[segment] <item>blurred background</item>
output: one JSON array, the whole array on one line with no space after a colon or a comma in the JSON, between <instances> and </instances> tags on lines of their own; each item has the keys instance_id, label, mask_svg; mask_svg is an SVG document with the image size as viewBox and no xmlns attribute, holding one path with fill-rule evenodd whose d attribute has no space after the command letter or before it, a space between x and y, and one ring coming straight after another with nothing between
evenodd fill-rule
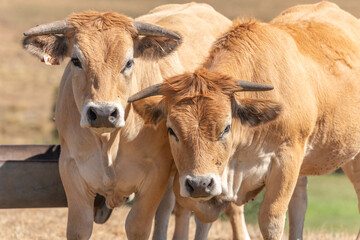
<instances>
[{"instance_id":1,"label":"blurred background","mask_svg":"<svg viewBox=\"0 0 360 240\"><path fill-rule=\"evenodd\" d=\"M69 14L86 10L113 11L135 17L146 13L153 8L160 5L170 3L184 3L189 1L153 0L149 1L141 0L122 1L118 0L63 0L59 1L43 0L0 0L0 144L43 144L58 143L53 122L54 106L57 88L59 84L65 64L58 66L46 66L22 49L21 42L24 31L36 25L66 18ZM343 174L334 174L326 176L310 177L309 184L309 203L305 226L305 231L308 239L354 239L360 227L360 216L357 209L357 200L353 187ZM31 210L27 212L23 210L0 210L0 228L9 230L0 232L0 239L51 239L61 238L65 236L66 211L59 210ZM222 1L214 0L204 0L219 12L231 19L238 17L254 17L266 21L270 20L289 7L302 3L314 3L318 1L306 0L226 0ZM256 215L261 196L246 207L246 216L254 238L260 237L256 226ZM122 211L112 225L108 225L109 229L98 230L110 235L104 235L106 239L117 239L124 234L124 225L120 223L124 218ZM336 0L335 3L345 10L360 18L360 0ZM231 239L231 231L221 224L230 225L220 221L219 230L221 235L210 234L211 239ZM46 220L50 227L44 235L32 235L40 227L38 231L45 231L36 222ZM101 235L94 235L93 239L99 239ZM312 235L314 231L321 235ZM61 222L53 221L54 217Z\"/></svg>"}]
</instances>

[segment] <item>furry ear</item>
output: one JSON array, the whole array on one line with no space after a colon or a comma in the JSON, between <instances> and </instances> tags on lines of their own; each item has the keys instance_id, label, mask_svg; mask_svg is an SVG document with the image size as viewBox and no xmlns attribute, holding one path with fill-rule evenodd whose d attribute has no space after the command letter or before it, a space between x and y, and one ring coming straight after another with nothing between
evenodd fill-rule
<instances>
[{"instance_id":1,"label":"furry ear","mask_svg":"<svg viewBox=\"0 0 360 240\"><path fill-rule=\"evenodd\" d=\"M247 124L251 126L257 126L260 124L265 123L271 121L275 119L280 115L281 111L281 105L276 102L271 100L259 99L242 99L239 103L233 98L234 103L233 106L233 115L239 117L243 124Z\"/></svg>"},{"instance_id":2,"label":"furry ear","mask_svg":"<svg viewBox=\"0 0 360 240\"><path fill-rule=\"evenodd\" d=\"M142 117L145 123L149 125L154 125L156 128L160 122L166 118L166 112L165 107L163 101L161 101L162 97L160 96L152 96L154 97L150 97L136 101L132 103L133 106L135 111Z\"/></svg>"},{"instance_id":3,"label":"furry ear","mask_svg":"<svg viewBox=\"0 0 360 240\"><path fill-rule=\"evenodd\" d=\"M32 54L36 56L43 62L48 65L59 65L65 57L69 56L70 49L69 45L69 41L67 37L58 35L41 35L37 36L31 36L23 38L23 47Z\"/></svg>"},{"instance_id":4,"label":"furry ear","mask_svg":"<svg viewBox=\"0 0 360 240\"><path fill-rule=\"evenodd\" d=\"M136 57L140 57L152 59L158 59L166 56L175 50L181 43L181 39L176 39L164 37L146 36L135 40L135 47L134 56Z\"/></svg>"}]
</instances>

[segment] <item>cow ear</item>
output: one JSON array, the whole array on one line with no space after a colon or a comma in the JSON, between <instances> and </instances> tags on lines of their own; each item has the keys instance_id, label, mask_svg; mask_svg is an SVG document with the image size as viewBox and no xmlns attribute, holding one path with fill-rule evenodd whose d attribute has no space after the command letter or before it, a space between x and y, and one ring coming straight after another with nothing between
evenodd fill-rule
<instances>
[{"instance_id":1,"label":"cow ear","mask_svg":"<svg viewBox=\"0 0 360 240\"><path fill-rule=\"evenodd\" d=\"M243 124L247 124L251 126L257 126L260 124L265 123L271 121L275 119L280 115L281 111L281 105L276 102L271 100L259 99L241 99L239 103L233 98L234 102L233 107L234 116L239 117L242 123Z\"/></svg>"},{"instance_id":2,"label":"cow ear","mask_svg":"<svg viewBox=\"0 0 360 240\"><path fill-rule=\"evenodd\" d=\"M43 62L48 65L58 65L62 62L65 57L70 56L69 38L59 35L40 35L38 36L31 36L23 38L23 47L32 54L39 58Z\"/></svg>"},{"instance_id":3,"label":"cow ear","mask_svg":"<svg viewBox=\"0 0 360 240\"><path fill-rule=\"evenodd\" d=\"M152 96L154 97L150 97L139 100L132 103L134 109L143 119L146 125L154 125L156 128L162 120L165 120L166 114L165 106L163 101L161 101L162 97L160 96Z\"/></svg>"},{"instance_id":4,"label":"cow ear","mask_svg":"<svg viewBox=\"0 0 360 240\"><path fill-rule=\"evenodd\" d=\"M158 59L166 56L175 50L181 43L181 38L179 39L170 38L166 37L152 36L144 36L146 37L142 37L135 40L135 46L134 55L135 57L139 57L151 59Z\"/></svg>"}]
</instances>

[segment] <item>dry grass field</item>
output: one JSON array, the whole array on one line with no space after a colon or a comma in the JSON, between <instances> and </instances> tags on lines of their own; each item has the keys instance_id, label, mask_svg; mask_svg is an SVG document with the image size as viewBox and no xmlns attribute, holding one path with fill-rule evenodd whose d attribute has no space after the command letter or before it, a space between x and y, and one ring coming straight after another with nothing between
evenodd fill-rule
<instances>
[{"instance_id":1,"label":"dry grass field","mask_svg":"<svg viewBox=\"0 0 360 240\"><path fill-rule=\"evenodd\" d=\"M54 208L52 209L28 209L0 210L0 239L19 240L56 240L65 239L66 221L66 208ZM104 225L94 225L93 233L91 239L98 240L119 240L126 239L125 228L124 230L125 217L131 208L124 206L115 210L109 220ZM343 232L331 233L324 231L305 231L304 239L311 240L354 240L356 235ZM213 225L209 233L208 240L228 240L232 239L232 234L230 224L226 221L217 220ZM259 229L252 225L248 225L248 230L252 240L258 240L262 239ZM168 232L168 239L171 239L174 229L174 217L172 214L170 221ZM190 225L189 239L194 239L195 233L195 223L193 218ZM286 233L283 239L287 239Z\"/></svg>"},{"instance_id":2,"label":"dry grass field","mask_svg":"<svg viewBox=\"0 0 360 240\"><path fill-rule=\"evenodd\" d=\"M65 65L54 67L46 66L24 51L21 46L22 33L29 28L39 24L61 19L72 13L87 10L114 11L134 17L145 13L156 6L167 3L183 3L189 1L143 0L120 1L112 0L80 0L76 1L64 0L60 1L38 0L0 0L0 140L0 144L31 144L54 143L53 135L54 125L52 121L56 87L58 86ZM0 210L0 240L15 239L29 240L42 239L65 239L66 209L15 209L13 210ZM221 1L211 0L204 0L220 12L232 19L238 16L253 16L265 20L269 20L285 9L296 4L318 2L313 0L234 0ZM92 239L125 239L124 220L130 208L124 207L116 210L105 225L95 225ZM325 231L317 232L305 230L305 239L355 239L356 235L344 232L330 233ZM231 239L231 228L227 221L217 221L211 230L209 239ZM360 0L335 0L338 5L360 18ZM258 228L249 224L249 231L253 239L261 239ZM174 220L172 216L169 229L169 236L171 236L174 226ZM190 240L194 235L194 222L192 222Z\"/></svg>"}]
</instances>

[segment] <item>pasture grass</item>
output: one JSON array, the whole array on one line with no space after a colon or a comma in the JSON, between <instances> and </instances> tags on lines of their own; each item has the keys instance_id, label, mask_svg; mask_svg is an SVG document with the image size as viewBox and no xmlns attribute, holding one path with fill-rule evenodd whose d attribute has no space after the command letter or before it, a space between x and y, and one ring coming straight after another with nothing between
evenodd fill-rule
<instances>
[{"instance_id":1,"label":"pasture grass","mask_svg":"<svg viewBox=\"0 0 360 240\"><path fill-rule=\"evenodd\" d=\"M319 176L313 176L309 177L308 192L308 208L305 220L305 229L319 229L338 232L341 231L345 231L351 233L357 233L360 228L360 217L358 209L358 203L354 187L344 174L329 174L331 175Z\"/></svg>"},{"instance_id":2,"label":"pasture grass","mask_svg":"<svg viewBox=\"0 0 360 240\"><path fill-rule=\"evenodd\" d=\"M65 239L67 211L67 208L47 208L43 209L0 209L0 240L11 240L58 240ZM126 240L125 227L125 220L130 210L130 206L123 206L114 210L108 221L104 224L94 224L94 227L91 239L122 240ZM309 240L354 240L357 234L351 234L344 232L333 233L326 231L309 231L305 230L304 235L304 239ZM232 232L230 224L226 221L215 221L210 230L208 240L232 240ZM248 231L252 240L261 240L262 238L258 227L254 224L247 224ZM170 218L167 239L171 239L174 232L175 222L175 216L171 214ZM193 218L190 220L189 233L189 239L194 239L195 233L195 222ZM285 231L284 239L288 239Z\"/></svg>"},{"instance_id":3,"label":"pasture grass","mask_svg":"<svg viewBox=\"0 0 360 240\"><path fill-rule=\"evenodd\" d=\"M305 218L304 232L318 231L332 233L346 232L352 234L357 234L360 228L360 215L358 211L358 203L355 191L353 186L345 174L327 174L329 175L317 176L312 176L308 177L308 206ZM245 205L245 216L247 223L257 224L257 218L259 207L263 198L264 191L254 199L255 200ZM288 231L288 216L286 222L286 231Z\"/></svg>"}]
</instances>

